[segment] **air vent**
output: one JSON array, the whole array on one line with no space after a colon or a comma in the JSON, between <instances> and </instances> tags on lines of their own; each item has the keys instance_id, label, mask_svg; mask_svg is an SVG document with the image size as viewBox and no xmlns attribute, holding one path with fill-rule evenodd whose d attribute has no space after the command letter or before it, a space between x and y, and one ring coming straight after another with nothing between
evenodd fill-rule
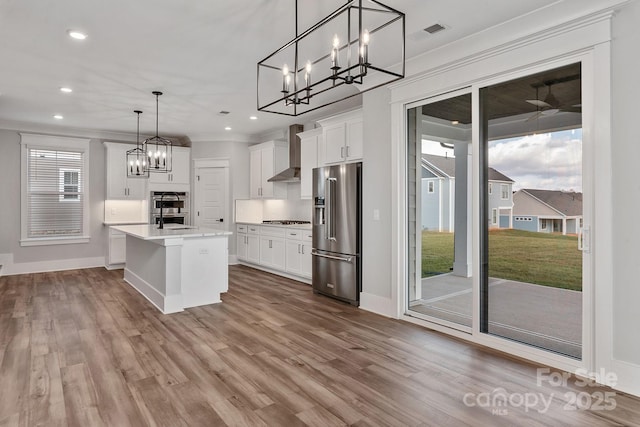
<instances>
[{"instance_id":1,"label":"air vent","mask_svg":"<svg viewBox=\"0 0 640 427\"><path fill-rule=\"evenodd\" d=\"M230 114L230 112L228 111L222 110L217 114L220 116L222 116Z\"/></svg>"},{"instance_id":2,"label":"air vent","mask_svg":"<svg viewBox=\"0 0 640 427\"><path fill-rule=\"evenodd\" d=\"M438 23L436 23L424 29L424 31L430 34L434 34L441 31L445 29L446 27Z\"/></svg>"}]
</instances>

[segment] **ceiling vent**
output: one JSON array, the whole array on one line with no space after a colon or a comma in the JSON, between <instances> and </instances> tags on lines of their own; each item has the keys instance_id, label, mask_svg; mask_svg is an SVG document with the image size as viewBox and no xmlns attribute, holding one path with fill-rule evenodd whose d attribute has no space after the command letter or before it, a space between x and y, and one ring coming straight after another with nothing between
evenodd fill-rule
<instances>
[{"instance_id":1,"label":"ceiling vent","mask_svg":"<svg viewBox=\"0 0 640 427\"><path fill-rule=\"evenodd\" d=\"M438 23L436 23L424 29L424 31L430 34L434 34L439 32L445 29L446 27Z\"/></svg>"},{"instance_id":2,"label":"ceiling vent","mask_svg":"<svg viewBox=\"0 0 640 427\"><path fill-rule=\"evenodd\" d=\"M224 116L230 114L230 112L228 111L222 110L217 114L220 116Z\"/></svg>"}]
</instances>

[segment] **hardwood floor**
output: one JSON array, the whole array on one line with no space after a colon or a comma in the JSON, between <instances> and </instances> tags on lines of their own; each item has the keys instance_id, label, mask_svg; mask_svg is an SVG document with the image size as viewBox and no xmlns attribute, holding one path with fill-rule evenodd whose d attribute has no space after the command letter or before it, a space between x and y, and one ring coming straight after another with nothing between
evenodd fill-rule
<instances>
[{"instance_id":1,"label":"hardwood floor","mask_svg":"<svg viewBox=\"0 0 640 427\"><path fill-rule=\"evenodd\" d=\"M640 400L617 391L604 402L598 399L611 389L578 385L573 377L564 388L544 380L538 386L534 365L408 323L384 318L312 293L310 286L241 266L230 267L230 288L221 303L164 316L122 280L122 270L108 271L103 268L0 277L0 426L103 426L221 426L225 425L272 426L379 426L515 426L561 426L640 425ZM591 409L571 410L573 397Z\"/></svg>"}]
</instances>

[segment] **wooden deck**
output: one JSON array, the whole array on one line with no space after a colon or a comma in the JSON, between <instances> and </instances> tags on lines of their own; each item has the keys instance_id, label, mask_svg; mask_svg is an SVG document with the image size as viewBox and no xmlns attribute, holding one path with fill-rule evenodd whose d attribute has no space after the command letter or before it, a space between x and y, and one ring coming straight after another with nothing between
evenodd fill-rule
<instances>
[{"instance_id":1,"label":"wooden deck","mask_svg":"<svg viewBox=\"0 0 640 427\"><path fill-rule=\"evenodd\" d=\"M597 402L599 395L612 389L576 385L573 377L564 388L544 382L538 386L535 365L407 323L381 317L312 293L308 285L241 266L230 267L230 286L221 304L200 307L170 315L163 315L122 280L122 270L108 271L102 268L0 277L0 426L70 425L75 426L215 426L234 425L291 427L300 425L411 426L562 426L640 425L640 399L614 392L615 409L607 410L613 402ZM591 403L587 409L571 410L571 398L581 394L583 404L588 396ZM539 400L536 407L525 407L520 397L533 401L533 396L551 401L547 410Z\"/></svg>"}]
</instances>

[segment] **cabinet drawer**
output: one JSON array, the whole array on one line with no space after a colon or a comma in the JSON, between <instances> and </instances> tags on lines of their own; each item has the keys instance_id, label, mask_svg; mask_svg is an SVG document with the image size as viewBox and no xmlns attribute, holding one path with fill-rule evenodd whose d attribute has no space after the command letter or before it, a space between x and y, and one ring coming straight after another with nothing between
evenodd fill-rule
<instances>
[{"instance_id":1,"label":"cabinet drawer","mask_svg":"<svg viewBox=\"0 0 640 427\"><path fill-rule=\"evenodd\" d=\"M260 234L266 236L280 237L284 238L285 237L286 229L278 227L260 227Z\"/></svg>"},{"instance_id":2,"label":"cabinet drawer","mask_svg":"<svg viewBox=\"0 0 640 427\"><path fill-rule=\"evenodd\" d=\"M286 238L289 240L301 240L302 238L302 232L303 231L294 229L294 230L289 229L289 230L286 231Z\"/></svg>"},{"instance_id":3,"label":"cabinet drawer","mask_svg":"<svg viewBox=\"0 0 640 427\"><path fill-rule=\"evenodd\" d=\"M312 241L312 231L310 230L306 230L302 232L302 240L304 241L308 241L308 242Z\"/></svg>"},{"instance_id":4,"label":"cabinet drawer","mask_svg":"<svg viewBox=\"0 0 640 427\"><path fill-rule=\"evenodd\" d=\"M247 232L251 234L259 234L260 232L260 227L251 225L247 226Z\"/></svg>"},{"instance_id":5,"label":"cabinet drawer","mask_svg":"<svg viewBox=\"0 0 640 427\"><path fill-rule=\"evenodd\" d=\"M237 232L240 233L247 233L247 225L243 225L245 224L241 225L237 225Z\"/></svg>"}]
</instances>

